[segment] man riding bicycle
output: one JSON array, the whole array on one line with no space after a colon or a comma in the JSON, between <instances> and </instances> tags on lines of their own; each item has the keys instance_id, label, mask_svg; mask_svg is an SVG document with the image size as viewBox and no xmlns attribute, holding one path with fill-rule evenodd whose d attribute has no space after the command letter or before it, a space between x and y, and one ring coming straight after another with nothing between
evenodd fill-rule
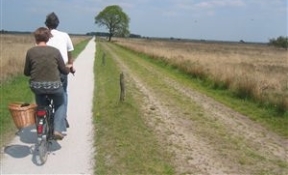
<instances>
[{"instance_id":1,"label":"man riding bicycle","mask_svg":"<svg viewBox=\"0 0 288 175\"><path fill-rule=\"evenodd\" d=\"M35 99L38 106L43 106L47 105L46 96L47 94L50 99L52 99L55 106L54 127L54 138L62 140L64 136L62 132L66 131L65 115L64 96L64 91L63 89L60 75L61 73L66 75L69 74L72 64L65 65L59 50L46 44L49 39L51 35L49 29L44 27L39 27L34 33L34 37L36 42L36 46L32 47L27 51L24 69L24 75L30 76L29 84L32 91L35 95Z\"/></svg>"}]
</instances>

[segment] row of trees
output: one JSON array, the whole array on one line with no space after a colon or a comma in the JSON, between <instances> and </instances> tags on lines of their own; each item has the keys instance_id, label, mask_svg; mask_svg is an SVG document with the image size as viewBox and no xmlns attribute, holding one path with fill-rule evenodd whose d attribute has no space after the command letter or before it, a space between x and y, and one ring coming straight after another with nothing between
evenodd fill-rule
<instances>
[{"instance_id":1,"label":"row of trees","mask_svg":"<svg viewBox=\"0 0 288 175\"><path fill-rule=\"evenodd\" d=\"M276 39L274 38L269 40L269 45L275 46L276 47L285 48L287 51L288 47L288 37L285 37L281 36Z\"/></svg>"}]
</instances>

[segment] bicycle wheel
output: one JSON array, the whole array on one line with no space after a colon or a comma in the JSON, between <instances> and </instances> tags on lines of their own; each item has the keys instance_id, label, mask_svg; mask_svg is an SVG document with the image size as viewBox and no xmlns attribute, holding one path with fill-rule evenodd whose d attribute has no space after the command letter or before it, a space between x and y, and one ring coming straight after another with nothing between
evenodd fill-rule
<instances>
[{"instance_id":1,"label":"bicycle wheel","mask_svg":"<svg viewBox=\"0 0 288 175\"><path fill-rule=\"evenodd\" d=\"M47 161L48 155L48 150L49 144L46 139L43 139L40 144L39 147L39 153L40 163L43 164Z\"/></svg>"},{"instance_id":2,"label":"bicycle wheel","mask_svg":"<svg viewBox=\"0 0 288 175\"><path fill-rule=\"evenodd\" d=\"M43 130L44 131L43 134L42 139L39 145L39 149L38 147L39 153L40 163L43 164L47 161L48 156L49 144L48 135L49 137L49 125L48 127L47 122L45 122Z\"/></svg>"}]
</instances>

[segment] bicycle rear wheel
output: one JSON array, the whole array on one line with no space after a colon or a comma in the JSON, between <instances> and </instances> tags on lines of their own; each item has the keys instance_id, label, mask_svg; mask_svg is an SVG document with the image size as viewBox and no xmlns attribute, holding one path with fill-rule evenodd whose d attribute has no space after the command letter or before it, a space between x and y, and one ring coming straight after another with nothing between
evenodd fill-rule
<instances>
[{"instance_id":1,"label":"bicycle rear wheel","mask_svg":"<svg viewBox=\"0 0 288 175\"><path fill-rule=\"evenodd\" d=\"M49 127L46 121L45 124L43 126L43 131L44 131L43 133L41 142L39 144L38 150L39 152L40 164L44 164L47 160L49 152Z\"/></svg>"},{"instance_id":2,"label":"bicycle rear wheel","mask_svg":"<svg viewBox=\"0 0 288 175\"><path fill-rule=\"evenodd\" d=\"M48 155L49 142L45 139L43 139L40 143L39 147L38 150L39 148L39 153L40 163L43 164L47 161Z\"/></svg>"}]
</instances>

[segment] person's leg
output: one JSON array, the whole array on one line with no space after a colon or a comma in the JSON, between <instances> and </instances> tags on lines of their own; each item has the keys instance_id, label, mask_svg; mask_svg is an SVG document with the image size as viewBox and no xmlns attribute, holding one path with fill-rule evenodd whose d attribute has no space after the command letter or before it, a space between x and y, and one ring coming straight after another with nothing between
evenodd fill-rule
<instances>
[{"instance_id":1,"label":"person's leg","mask_svg":"<svg viewBox=\"0 0 288 175\"><path fill-rule=\"evenodd\" d=\"M61 133L65 131L66 131L65 117L64 112L65 112L64 99L64 92L60 93L59 93L51 95L50 96L53 100L55 108L54 123L54 131Z\"/></svg>"},{"instance_id":2,"label":"person's leg","mask_svg":"<svg viewBox=\"0 0 288 175\"><path fill-rule=\"evenodd\" d=\"M69 124L67 120L67 116L68 104L68 94L67 90L68 84L68 75L61 74L61 80L63 84L64 94L64 111L65 119L66 127L69 127Z\"/></svg>"},{"instance_id":3,"label":"person's leg","mask_svg":"<svg viewBox=\"0 0 288 175\"><path fill-rule=\"evenodd\" d=\"M68 75L61 74L61 80L64 91L67 92L68 80Z\"/></svg>"}]
</instances>

